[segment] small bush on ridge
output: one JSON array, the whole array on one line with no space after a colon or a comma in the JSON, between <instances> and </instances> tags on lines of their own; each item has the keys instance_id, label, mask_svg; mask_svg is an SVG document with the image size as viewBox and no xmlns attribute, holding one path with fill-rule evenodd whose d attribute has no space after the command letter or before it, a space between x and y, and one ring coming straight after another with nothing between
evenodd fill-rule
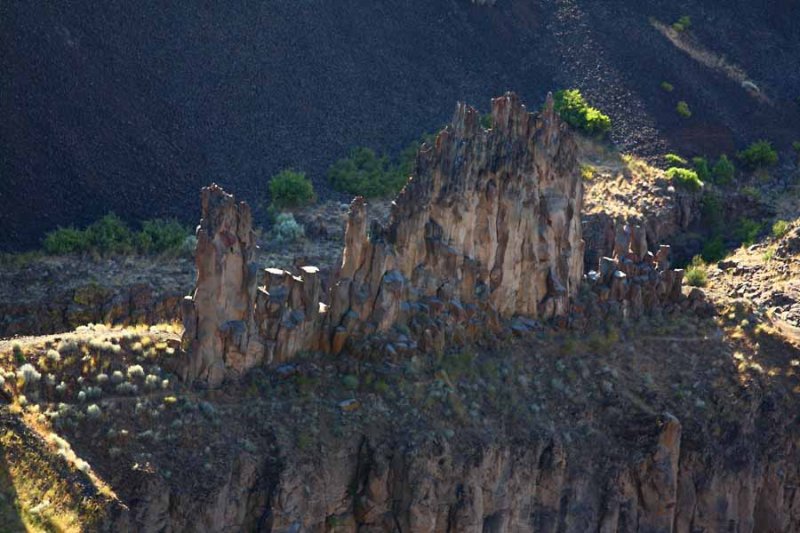
<instances>
[{"instance_id":1,"label":"small bush on ridge","mask_svg":"<svg viewBox=\"0 0 800 533\"><path fill-rule=\"evenodd\" d=\"M712 172L715 183L722 185L730 183L733 179L735 174L735 168L732 162L728 159L727 155L722 154L713 167Z\"/></svg>"},{"instance_id":2,"label":"small bush on ridge","mask_svg":"<svg viewBox=\"0 0 800 533\"><path fill-rule=\"evenodd\" d=\"M739 220L738 226L735 231L735 236L741 241L744 246L748 246L754 244L758 236L761 232L763 228L761 223L745 217L744 217Z\"/></svg>"},{"instance_id":3,"label":"small bush on ridge","mask_svg":"<svg viewBox=\"0 0 800 533\"><path fill-rule=\"evenodd\" d=\"M676 22L671 25L673 29L678 32L682 32L688 30L691 26L691 18L686 15L682 15Z\"/></svg>"},{"instance_id":4,"label":"small bush on ridge","mask_svg":"<svg viewBox=\"0 0 800 533\"><path fill-rule=\"evenodd\" d=\"M710 262L717 262L722 260L726 256L726 252L724 242L720 235L716 235L704 244L701 255L703 260Z\"/></svg>"},{"instance_id":5,"label":"small bush on ridge","mask_svg":"<svg viewBox=\"0 0 800 533\"><path fill-rule=\"evenodd\" d=\"M665 162L670 166L679 167L684 167L688 166L688 161L680 156L672 153L667 153L664 157Z\"/></svg>"},{"instance_id":6,"label":"small bush on ridge","mask_svg":"<svg viewBox=\"0 0 800 533\"><path fill-rule=\"evenodd\" d=\"M586 101L578 89L560 90L554 95L555 109L564 120L572 126L580 129L589 134L603 135L611 129L611 119L597 109L588 105Z\"/></svg>"},{"instance_id":7,"label":"small bush on ridge","mask_svg":"<svg viewBox=\"0 0 800 533\"><path fill-rule=\"evenodd\" d=\"M687 102L683 101L679 101L676 107L677 113L684 118L690 118L692 115L692 113Z\"/></svg>"},{"instance_id":8,"label":"small bush on ridge","mask_svg":"<svg viewBox=\"0 0 800 533\"><path fill-rule=\"evenodd\" d=\"M43 247L46 253L53 255L62 255L86 252L88 247L84 232L73 227L61 228L62 227L48 233L43 242Z\"/></svg>"},{"instance_id":9,"label":"small bush on ridge","mask_svg":"<svg viewBox=\"0 0 800 533\"><path fill-rule=\"evenodd\" d=\"M686 270L685 277L686 282L689 286L698 287L705 287L707 280L707 268L705 263L700 256L695 256Z\"/></svg>"},{"instance_id":10,"label":"small bush on ridge","mask_svg":"<svg viewBox=\"0 0 800 533\"><path fill-rule=\"evenodd\" d=\"M709 181L711 177L711 170L707 159L703 157L693 157L692 160L693 167L697 174L699 179L703 182Z\"/></svg>"},{"instance_id":11,"label":"small bush on ridge","mask_svg":"<svg viewBox=\"0 0 800 533\"><path fill-rule=\"evenodd\" d=\"M73 228L59 228L47 234L43 242L43 247L46 253L53 255L92 253L103 255L126 254L137 252L143 254L152 254L170 252L180 253L189 234L189 230L175 220L165 220L159 219L144 221L139 232L133 232L116 214L110 213L81 230Z\"/></svg>"},{"instance_id":12,"label":"small bush on ridge","mask_svg":"<svg viewBox=\"0 0 800 533\"><path fill-rule=\"evenodd\" d=\"M387 156L377 156L373 150L363 147L359 147L352 150L348 157L340 159L329 168L328 177L332 185L338 190L356 195L360 195L368 198L385 197L396 194L406 183L408 175L403 164L393 166Z\"/></svg>"},{"instance_id":13,"label":"small bush on ridge","mask_svg":"<svg viewBox=\"0 0 800 533\"><path fill-rule=\"evenodd\" d=\"M274 225L272 229L273 236L276 241L283 243L295 242L303 238L305 234L303 226L297 223L294 217L291 213L280 213L277 217Z\"/></svg>"},{"instance_id":14,"label":"small bush on ridge","mask_svg":"<svg viewBox=\"0 0 800 533\"><path fill-rule=\"evenodd\" d=\"M776 238L780 238L787 234L790 228L789 222L782 220L778 220L773 224L772 229L772 235Z\"/></svg>"},{"instance_id":15,"label":"small bush on ridge","mask_svg":"<svg viewBox=\"0 0 800 533\"><path fill-rule=\"evenodd\" d=\"M671 167L666 171L666 175L678 185L692 191L697 191L702 188L703 184L694 170L676 167Z\"/></svg>"}]
</instances>

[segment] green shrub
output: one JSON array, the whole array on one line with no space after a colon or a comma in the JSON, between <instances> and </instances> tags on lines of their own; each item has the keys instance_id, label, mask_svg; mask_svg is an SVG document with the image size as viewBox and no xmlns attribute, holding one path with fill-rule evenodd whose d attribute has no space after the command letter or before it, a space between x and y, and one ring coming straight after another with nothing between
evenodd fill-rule
<instances>
[{"instance_id":1,"label":"green shrub","mask_svg":"<svg viewBox=\"0 0 800 533\"><path fill-rule=\"evenodd\" d=\"M672 28L676 31L681 32L688 30L691 26L691 17L684 15L679 18L676 22L672 24Z\"/></svg>"},{"instance_id":2,"label":"green shrub","mask_svg":"<svg viewBox=\"0 0 800 533\"><path fill-rule=\"evenodd\" d=\"M121 219L113 213L109 213L86 228L85 232L87 241L90 249L102 254L123 254L132 252L134 249L134 236L130 229Z\"/></svg>"},{"instance_id":3,"label":"green shrub","mask_svg":"<svg viewBox=\"0 0 800 533\"><path fill-rule=\"evenodd\" d=\"M694 170L676 167L671 167L666 171L666 175L678 185L692 191L697 191L702 188L703 184Z\"/></svg>"},{"instance_id":4,"label":"green shrub","mask_svg":"<svg viewBox=\"0 0 800 533\"><path fill-rule=\"evenodd\" d=\"M694 157L692 160L693 167L697 174L699 179L703 182L710 181L711 175L711 169L707 159L703 157Z\"/></svg>"},{"instance_id":5,"label":"green shrub","mask_svg":"<svg viewBox=\"0 0 800 533\"><path fill-rule=\"evenodd\" d=\"M798 157L798 162L800 162L800 139L799 141L795 141L791 144L793 149L796 153Z\"/></svg>"},{"instance_id":6,"label":"green shrub","mask_svg":"<svg viewBox=\"0 0 800 533\"><path fill-rule=\"evenodd\" d=\"M692 113L687 102L683 101L679 101L676 107L677 113L684 118L690 118L692 115Z\"/></svg>"},{"instance_id":7,"label":"green shrub","mask_svg":"<svg viewBox=\"0 0 800 533\"><path fill-rule=\"evenodd\" d=\"M676 154L669 153L664 156L665 162L669 165L675 167L688 167L688 161Z\"/></svg>"},{"instance_id":8,"label":"green shrub","mask_svg":"<svg viewBox=\"0 0 800 533\"><path fill-rule=\"evenodd\" d=\"M745 246L749 246L755 243L758 236L762 230L762 224L749 218L744 217L739 220L738 225L734 233L737 239Z\"/></svg>"},{"instance_id":9,"label":"green shrub","mask_svg":"<svg viewBox=\"0 0 800 533\"><path fill-rule=\"evenodd\" d=\"M289 169L285 169L271 178L269 183L269 187L272 204L280 208L295 207L299 207L313 203L315 196L313 185L304 173L294 171Z\"/></svg>"},{"instance_id":10,"label":"green shrub","mask_svg":"<svg viewBox=\"0 0 800 533\"><path fill-rule=\"evenodd\" d=\"M689 286L698 287L704 287L707 282L707 267L701 256L695 256L686 270L685 275L686 282Z\"/></svg>"},{"instance_id":11,"label":"green shrub","mask_svg":"<svg viewBox=\"0 0 800 533\"><path fill-rule=\"evenodd\" d=\"M142 222L142 229L136 234L135 238L137 250L141 253L146 254L172 252L180 252L190 234L188 229L181 224L176 220L155 219Z\"/></svg>"},{"instance_id":12,"label":"green shrub","mask_svg":"<svg viewBox=\"0 0 800 533\"><path fill-rule=\"evenodd\" d=\"M571 125L589 134L596 135L602 135L608 132L611 127L611 121L609 117L598 110L588 105L579 90L575 89L558 91L554 96L555 105L555 109L564 120Z\"/></svg>"},{"instance_id":13,"label":"green shrub","mask_svg":"<svg viewBox=\"0 0 800 533\"><path fill-rule=\"evenodd\" d=\"M480 120L481 126L485 129L491 129L493 126L493 118L491 113L481 114Z\"/></svg>"},{"instance_id":14,"label":"green shrub","mask_svg":"<svg viewBox=\"0 0 800 533\"><path fill-rule=\"evenodd\" d=\"M291 213L281 213L276 217L276 221L272 229L273 238L278 242L285 243L295 242L301 240L305 235L303 226L297 223L294 217Z\"/></svg>"},{"instance_id":15,"label":"green shrub","mask_svg":"<svg viewBox=\"0 0 800 533\"><path fill-rule=\"evenodd\" d=\"M775 165L778 161L778 156L777 151L773 149L771 143L765 140L760 140L751 144L745 150L738 152L738 158L742 161L744 165L751 169L763 168Z\"/></svg>"},{"instance_id":16,"label":"green shrub","mask_svg":"<svg viewBox=\"0 0 800 533\"><path fill-rule=\"evenodd\" d=\"M732 162L728 158L724 153L715 164L713 167L712 171L714 182L721 185L729 184L733 180L735 173L735 168Z\"/></svg>"},{"instance_id":17,"label":"green shrub","mask_svg":"<svg viewBox=\"0 0 800 533\"><path fill-rule=\"evenodd\" d=\"M778 220L773 224L772 229L772 235L776 238L780 238L784 236L789 231L790 227L790 222L782 220Z\"/></svg>"},{"instance_id":18,"label":"green shrub","mask_svg":"<svg viewBox=\"0 0 800 533\"><path fill-rule=\"evenodd\" d=\"M753 200L759 201L761 198L761 194L760 190L754 187L750 186L745 186L740 189L741 194Z\"/></svg>"},{"instance_id":19,"label":"green shrub","mask_svg":"<svg viewBox=\"0 0 800 533\"><path fill-rule=\"evenodd\" d=\"M71 228L60 228L47 234L43 242L43 247L46 253L53 255L92 253L103 255L126 254L134 252L145 254L161 253L171 251L181 254L190 232L177 221L156 219L143 222L141 232L134 233L117 215L110 213L82 230Z\"/></svg>"},{"instance_id":20,"label":"green shrub","mask_svg":"<svg viewBox=\"0 0 800 533\"><path fill-rule=\"evenodd\" d=\"M350 390L354 390L358 388L360 383L358 377L354 375L350 374L342 377L341 381L343 386Z\"/></svg>"},{"instance_id":21,"label":"green shrub","mask_svg":"<svg viewBox=\"0 0 800 533\"><path fill-rule=\"evenodd\" d=\"M716 235L707 241L704 245L702 251L702 259L708 262L717 262L723 260L726 254L726 251L722 237L720 235Z\"/></svg>"},{"instance_id":22,"label":"green shrub","mask_svg":"<svg viewBox=\"0 0 800 533\"><path fill-rule=\"evenodd\" d=\"M398 193L406 183L408 176L406 164L392 165L387 156L378 157L373 150L363 147L359 147L352 150L349 156L339 160L332 165L328 172L328 177L332 185L338 190L356 195L360 195L368 198L385 197Z\"/></svg>"},{"instance_id":23,"label":"green shrub","mask_svg":"<svg viewBox=\"0 0 800 533\"><path fill-rule=\"evenodd\" d=\"M43 244L45 252L52 255L61 255L82 253L88 250L88 241L87 243L85 232L71 227L66 228L59 228L46 234Z\"/></svg>"},{"instance_id":24,"label":"green shrub","mask_svg":"<svg viewBox=\"0 0 800 533\"><path fill-rule=\"evenodd\" d=\"M725 247L725 243L722 239L722 235L715 235L703 244L703 248L702 255L704 260L710 263L715 263L724 259L727 254Z\"/></svg>"},{"instance_id":25,"label":"green shrub","mask_svg":"<svg viewBox=\"0 0 800 533\"><path fill-rule=\"evenodd\" d=\"M674 87L671 83L664 81L662 81L660 85L661 89L665 91L670 93L674 91Z\"/></svg>"}]
</instances>

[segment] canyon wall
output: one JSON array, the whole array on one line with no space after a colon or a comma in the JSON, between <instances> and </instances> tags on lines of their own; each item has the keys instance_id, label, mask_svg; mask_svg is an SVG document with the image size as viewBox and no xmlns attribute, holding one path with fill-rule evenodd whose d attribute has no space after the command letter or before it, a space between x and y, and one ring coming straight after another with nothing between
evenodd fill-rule
<instances>
[{"instance_id":1,"label":"canyon wall","mask_svg":"<svg viewBox=\"0 0 800 533\"><path fill-rule=\"evenodd\" d=\"M798 450L791 440L774 441L774 456L769 458L749 441L736 459L709 455L683 435L685 430L678 419L666 413L640 422L637 444L631 444L625 457L578 442L571 445L554 436L524 443L486 442L470 438L458 443L436 438L416 443L354 435L343 447L326 449L312 462L290 449L282 450L281 460L259 458L243 451L233 459L221 487L193 498L156 475L139 472L130 482L137 497L129 515L120 518L115 525L116 531L228 531L317 532L342 531L447 533L452 532L645 532L650 533L731 531L769 533L796 531L800 524L800 493L795 488L800 475L797 464Z\"/></svg>"}]
</instances>

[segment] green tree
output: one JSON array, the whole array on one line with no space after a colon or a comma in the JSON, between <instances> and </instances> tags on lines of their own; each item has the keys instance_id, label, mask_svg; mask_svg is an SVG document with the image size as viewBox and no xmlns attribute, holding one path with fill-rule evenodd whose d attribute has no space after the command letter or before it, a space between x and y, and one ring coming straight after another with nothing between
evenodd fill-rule
<instances>
[{"instance_id":1,"label":"green tree","mask_svg":"<svg viewBox=\"0 0 800 533\"><path fill-rule=\"evenodd\" d=\"M328 177L334 188L341 191L370 198L390 196L399 192L405 184L408 176L407 170L408 161L396 166L392 164L387 156L379 156L371 149L364 147L357 147L352 150L348 157L338 160L329 168Z\"/></svg>"}]
</instances>

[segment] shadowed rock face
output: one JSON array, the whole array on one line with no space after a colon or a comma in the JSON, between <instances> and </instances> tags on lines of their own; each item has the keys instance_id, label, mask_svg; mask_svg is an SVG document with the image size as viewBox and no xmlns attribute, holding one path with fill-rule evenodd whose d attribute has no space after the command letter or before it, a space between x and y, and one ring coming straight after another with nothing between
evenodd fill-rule
<instances>
[{"instance_id":1,"label":"shadowed rock face","mask_svg":"<svg viewBox=\"0 0 800 533\"><path fill-rule=\"evenodd\" d=\"M300 277L277 269L267 269L259 283L252 259L253 243L250 210L216 185L203 189L203 217L198 231L197 290L184 304L185 338L191 355L186 377L219 385L227 369L240 373L258 364L285 361L301 350L320 349L338 352L349 338L384 331L422 311L436 318L425 334L442 342L445 332L470 322L473 334L482 329L479 325L518 315L548 318L564 315L582 277L583 249L580 218L582 191L572 134L556 114L550 97L541 114L530 114L515 95L509 94L492 101L492 129L482 128L477 110L459 103L451 125L440 132L432 146L424 146L418 154L415 174L396 200L387 226L374 225L368 233L365 201L360 197L353 200L346 232L342 268L330 296L330 307L323 305L315 268L307 266Z\"/></svg>"}]
</instances>

